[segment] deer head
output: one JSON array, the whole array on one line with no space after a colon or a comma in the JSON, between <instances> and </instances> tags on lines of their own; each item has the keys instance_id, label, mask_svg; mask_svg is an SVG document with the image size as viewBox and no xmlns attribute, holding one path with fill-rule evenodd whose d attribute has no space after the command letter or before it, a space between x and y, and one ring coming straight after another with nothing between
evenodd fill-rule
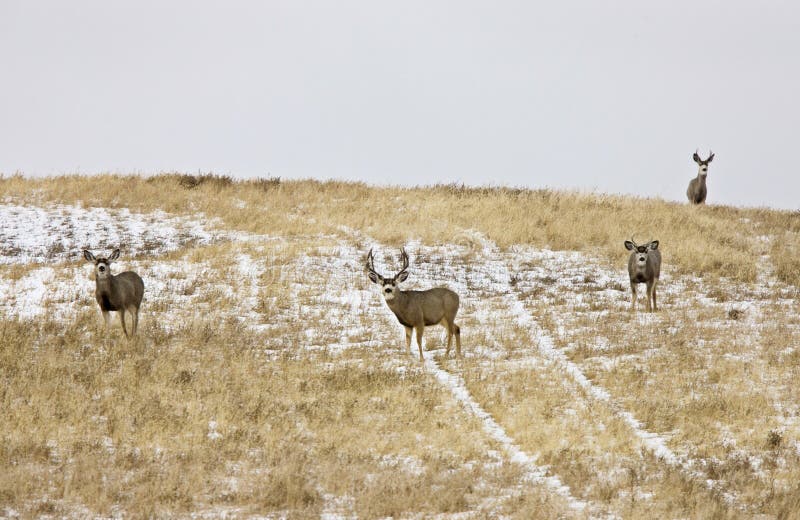
<instances>
[{"instance_id":1,"label":"deer head","mask_svg":"<svg viewBox=\"0 0 800 520\"><path fill-rule=\"evenodd\" d=\"M713 151L710 151L708 158L704 160L700 158L698 151L693 154L693 160L698 164L699 168L698 175L707 175L708 167L709 163L713 161L714 155Z\"/></svg>"},{"instance_id":2,"label":"deer head","mask_svg":"<svg viewBox=\"0 0 800 520\"><path fill-rule=\"evenodd\" d=\"M98 279L104 279L111 276L110 265L112 262L119 258L120 254L120 250L116 248L108 258L103 257L99 258L95 257L89 250L83 250L83 255L86 261L90 262L95 264L95 271Z\"/></svg>"},{"instance_id":3,"label":"deer head","mask_svg":"<svg viewBox=\"0 0 800 520\"><path fill-rule=\"evenodd\" d=\"M390 278L384 277L375 270L374 265L374 258L372 249L369 251L366 265L369 279L373 282L382 286L382 294L387 301L391 300L395 297L398 290L398 284L406 280L408 276L409 258L404 248L401 248L401 252L402 268L396 275Z\"/></svg>"}]
</instances>

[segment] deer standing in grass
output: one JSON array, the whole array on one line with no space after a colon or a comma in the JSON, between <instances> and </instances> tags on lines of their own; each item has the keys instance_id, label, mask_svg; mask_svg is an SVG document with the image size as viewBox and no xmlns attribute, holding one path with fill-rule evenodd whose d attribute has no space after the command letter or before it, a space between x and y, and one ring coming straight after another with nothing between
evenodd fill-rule
<instances>
[{"instance_id":1,"label":"deer standing in grass","mask_svg":"<svg viewBox=\"0 0 800 520\"><path fill-rule=\"evenodd\" d=\"M142 280L136 272L128 271L115 275L111 275L110 264L120 256L120 249L115 249L108 258L96 258L89 250L83 250L84 258L95 265L95 279L96 285L95 296L102 313L107 328L109 326L110 318L109 312L118 311L125 336L129 337L128 331L126 327L125 316L126 311L132 315L132 327L131 336L136 333L138 326L138 317L144 291L144 285Z\"/></svg>"},{"instance_id":2,"label":"deer standing in grass","mask_svg":"<svg viewBox=\"0 0 800 520\"><path fill-rule=\"evenodd\" d=\"M706 199L707 193L706 179L708 171L708 166L714 157L714 153L710 151L709 157L705 160L701 159L697 151L693 155L693 160L697 163L699 168L697 177L691 180L687 189L687 197L692 204L704 204Z\"/></svg>"},{"instance_id":3,"label":"deer standing in grass","mask_svg":"<svg viewBox=\"0 0 800 520\"><path fill-rule=\"evenodd\" d=\"M628 263L628 269L632 294L631 301L631 310L636 311L637 288L637 284L642 283L646 283L647 291L647 299L646 306L648 312L657 311L656 294L656 289L660 274L661 259L661 255L658 249L659 242L655 240L643 245L638 245L632 240L626 240L624 243L626 249L632 251Z\"/></svg>"},{"instance_id":4,"label":"deer standing in grass","mask_svg":"<svg viewBox=\"0 0 800 520\"><path fill-rule=\"evenodd\" d=\"M409 258L405 250L401 248L402 268L394 277L388 278L384 277L375 271L373 253L371 248L367 258L367 268L369 280L382 287L382 293L389 308L395 315L400 323L405 327L406 347L410 349L412 330L416 328L416 335L420 361L424 361L422 343L424 327L439 324L443 325L447 331L447 345L445 357L449 356L453 335L456 340L456 353L460 358L461 352L460 327L454 322L459 306L459 296L452 290L445 288L435 288L422 291L403 291L398 288L398 284L406 280L408 276Z\"/></svg>"}]
</instances>

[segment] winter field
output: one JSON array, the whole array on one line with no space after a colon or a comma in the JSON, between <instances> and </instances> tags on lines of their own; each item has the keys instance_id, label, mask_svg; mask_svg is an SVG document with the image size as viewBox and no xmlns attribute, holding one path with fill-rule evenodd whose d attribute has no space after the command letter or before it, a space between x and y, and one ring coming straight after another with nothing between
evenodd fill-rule
<instances>
[{"instance_id":1,"label":"winter field","mask_svg":"<svg viewBox=\"0 0 800 520\"><path fill-rule=\"evenodd\" d=\"M35 179L0 177L0 517L370 518L800 518L800 314L798 310L800 219L799 213L714 206L695 207L658 200L541 190L471 189L452 185L410 189L370 187L362 184L266 179L238 183L224 177L169 174L151 177L105 175ZM464 358L444 357L444 328L426 329L424 364L405 345L404 331L363 269L368 249L375 247L377 269L390 277L399 269L399 247L404 245L412 258L406 289L446 286L459 293ZM112 271L136 270L146 283L138 337L126 340L116 315L106 330L94 297L93 267L82 259L83 247L104 256L117 246L123 251ZM624 239L659 239L663 260L658 313L645 314L642 292L638 312L631 312Z\"/></svg>"}]
</instances>

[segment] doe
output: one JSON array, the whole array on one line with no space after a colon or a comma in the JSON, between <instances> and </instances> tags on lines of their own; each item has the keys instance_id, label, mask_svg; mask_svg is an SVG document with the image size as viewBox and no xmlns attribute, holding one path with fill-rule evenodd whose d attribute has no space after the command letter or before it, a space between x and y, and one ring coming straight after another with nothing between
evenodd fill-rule
<instances>
[{"instance_id":1,"label":"doe","mask_svg":"<svg viewBox=\"0 0 800 520\"><path fill-rule=\"evenodd\" d=\"M628 269L632 294L631 301L631 310L636 311L637 288L637 284L642 283L646 283L647 291L647 298L646 307L648 312L657 311L656 287L660 276L661 254L658 248L659 243L656 239L644 245L638 245L632 240L626 240L624 243L626 249L632 251L628 263Z\"/></svg>"},{"instance_id":2,"label":"doe","mask_svg":"<svg viewBox=\"0 0 800 520\"><path fill-rule=\"evenodd\" d=\"M132 335L136 333L138 326L138 317L144 291L144 284L140 276L132 271L126 271L116 275L111 275L110 264L120 256L120 249L115 249L108 258L96 258L89 250L83 250L84 259L95 264L95 275L96 287L95 294L97 302L100 307L106 326L109 325L110 317L109 312L118 311L125 336L129 337L125 320L125 311L129 312L132 316Z\"/></svg>"},{"instance_id":3,"label":"doe","mask_svg":"<svg viewBox=\"0 0 800 520\"><path fill-rule=\"evenodd\" d=\"M697 151L693 154L693 160L697 163L699 168L697 177L693 178L690 182L686 194L691 204L701 204L705 203L707 192L706 179L708 171L708 166L714 157L714 153L710 151L710 154L707 159L703 160L700 157Z\"/></svg>"},{"instance_id":4,"label":"doe","mask_svg":"<svg viewBox=\"0 0 800 520\"><path fill-rule=\"evenodd\" d=\"M408 276L409 258L405 250L401 248L402 268L395 276L390 278L384 277L375 271L373 253L371 248L367 258L367 269L369 279L382 287L382 293L389 308L405 328L406 348L410 348L412 331L415 328L420 361L424 361L422 343L424 327L440 324L447 329L447 345L445 357L449 355L453 335L456 340L456 353L460 358L461 352L460 327L454 322L459 306L459 296L452 290L440 287L421 291L410 290L406 291L398 289L398 284L406 280Z\"/></svg>"}]
</instances>

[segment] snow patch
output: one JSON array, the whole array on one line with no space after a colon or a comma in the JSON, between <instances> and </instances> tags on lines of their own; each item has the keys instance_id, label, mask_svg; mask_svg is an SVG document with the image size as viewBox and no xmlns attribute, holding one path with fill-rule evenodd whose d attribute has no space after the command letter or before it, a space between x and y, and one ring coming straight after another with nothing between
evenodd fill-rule
<instances>
[{"instance_id":1,"label":"snow patch","mask_svg":"<svg viewBox=\"0 0 800 520\"><path fill-rule=\"evenodd\" d=\"M548 471L547 467L536 465L536 458L520 449L491 415L487 412L474 400L466 387L463 379L440 368L430 353L424 353L425 365L442 385L446 387L462 405L481 421L484 429L491 437L502 445L511 461L520 465L525 469L525 480L532 483L543 484L552 491L565 498L572 509L581 510L586 509L587 503L572 496L569 487L561 482L557 476L547 475Z\"/></svg>"},{"instance_id":2,"label":"snow patch","mask_svg":"<svg viewBox=\"0 0 800 520\"><path fill-rule=\"evenodd\" d=\"M109 254L114 247L121 247L129 257L143 253L156 254L178 249L189 243L208 244L215 240L216 235L208 230L216 224L216 220L207 218L202 213L190 218L170 215L162 211L147 213L134 213L126 208L114 209L61 204L44 207L6 203L0 203L0 222L4 223L0 229L0 264L22 264L69 261L80 257L82 248L87 248L99 255Z\"/></svg>"}]
</instances>

